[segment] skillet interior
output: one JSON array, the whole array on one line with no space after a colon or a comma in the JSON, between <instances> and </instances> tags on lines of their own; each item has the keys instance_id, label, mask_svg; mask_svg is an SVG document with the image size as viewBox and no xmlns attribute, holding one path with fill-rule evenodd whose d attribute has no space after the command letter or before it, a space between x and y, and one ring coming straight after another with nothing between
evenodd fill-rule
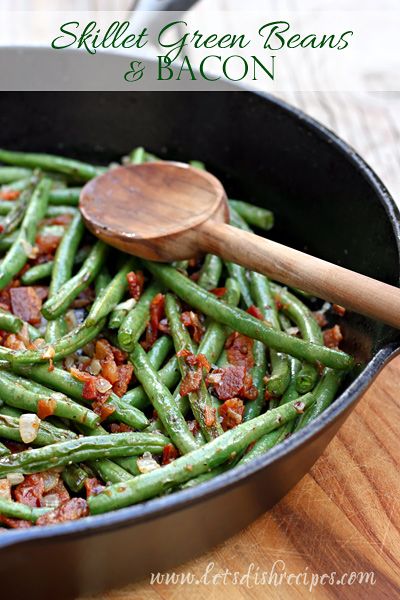
<instances>
[{"instance_id":1,"label":"skillet interior","mask_svg":"<svg viewBox=\"0 0 400 600\"><path fill-rule=\"evenodd\" d=\"M0 145L6 148L53 152L106 163L129 151L133 146L142 145L160 156L178 160L201 159L223 181L230 196L250 200L275 211L276 225L272 234L274 239L392 284L397 284L399 277L399 232L397 211L383 186L366 165L343 144L321 127L297 112L269 98L243 92L191 93L10 93L0 95ZM355 315L347 315L344 320L346 347L363 365L375 357L358 378L353 372L351 385L321 421L298 439L296 435L279 449L233 478L228 474L200 490L192 490L183 497L171 496L111 515L56 527L50 532L33 531L5 534L0 537L0 546L62 534L70 540L83 533L97 532L99 524L106 530L121 527L133 522L146 521L146 536L151 535L150 517L173 512L179 507L195 506L224 489L217 502L227 511L222 499L229 495L229 502L238 505L243 499L233 487L248 479L245 495L248 500L269 482L275 482L275 489L269 489L263 502L252 499L254 510L249 509L249 514L256 514L281 497L306 471L317 458L349 411L350 407L372 380L377 371L397 347L396 336L389 328ZM232 533L232 529L220 522L219 538ZM194 551L217 540L210 533ZM79 590L95 589L94 583L88 580ZM234 529L244 525L250 519L238 518ZM153 562L149 559L140 566L142 574ZM189 527L193 514L188 510L186 521ZM268 473L260 470L267 465L272 466ZM279 481L278 467L286 480ZM106 578L99 588L110 583L110 578ZM71 545L71 561L76 550ZM306 454L298 451L307 445ZM75 580L83 580L80 571Z\"/></svg>"}]
</instances>

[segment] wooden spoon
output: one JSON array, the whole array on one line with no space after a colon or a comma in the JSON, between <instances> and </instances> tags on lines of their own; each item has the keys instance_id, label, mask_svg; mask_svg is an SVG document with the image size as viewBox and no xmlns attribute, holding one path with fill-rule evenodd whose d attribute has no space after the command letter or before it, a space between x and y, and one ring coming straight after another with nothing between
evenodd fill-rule
<instances>
[{"instance_id":1,"label":"wooden spoon","mask_svg":"<svg viewBox=\"0 0 400 600\"><path fill-rule=\"evenodd\" d=\"M148 259L167 262L189 258L205 252L216 254L224 259L235 262L285 284L299 288L314 295L400 329L400 289L319 259L272 241L238 229L227 224L229 217L226 193L221 183L211 174L180 163L166 162L153 162L112 169L87 183L81 192L80 209L87 227L99 238L122 251Z\"/></svg>"}]
</instances>

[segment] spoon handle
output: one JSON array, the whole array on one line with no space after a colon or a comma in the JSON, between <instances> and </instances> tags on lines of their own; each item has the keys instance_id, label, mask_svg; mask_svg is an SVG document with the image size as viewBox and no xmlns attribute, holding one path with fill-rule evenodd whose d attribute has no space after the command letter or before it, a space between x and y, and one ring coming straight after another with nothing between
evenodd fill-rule
<instances>
[{"instance_id":1,"label":"spoon handle","mask_svg":"<svg viewBox=\"0 0 400 600\"><path fill-rule=\"evenodd\" d=\"M209 220L197 227L198 241L203 251L216 254L224 259L238 263L247 268L264 274L281 283L296 287L319 297L364 315L381 321L400 330L400 289L280 244L256 235L243 231L224 223L219 223Z\"/></svg>"}]
</instances>

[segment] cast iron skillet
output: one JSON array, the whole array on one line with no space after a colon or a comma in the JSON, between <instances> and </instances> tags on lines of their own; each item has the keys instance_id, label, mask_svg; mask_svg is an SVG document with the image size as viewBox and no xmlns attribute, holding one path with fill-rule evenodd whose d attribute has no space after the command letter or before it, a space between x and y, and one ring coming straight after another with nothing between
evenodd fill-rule
<instances>
[{"instance_id":1,"label":"cast iron skillet","mask_svg":"<svg viewBox=\"0 0 400 600\"><path fill-rule=\"evenodd\" d=\"M230 197L247 199L272 209L277 217L274 238L328 260L395 285L399 282L399 227L398 212L386 189L362 159L338 138L304 114L271 97L244 92L188 93L3 93L0 97L0 145L7 148L53 152L105 163L140 145L161 156L179 160L200 159L223 181ZM156 571L168 569L208 549L245 526L280 499L312 466L379 371L399 350L399 338L393 330L359 316L349 314L342 320L346 341L345 349L356 355L361 367L350 376L340 397L318 420L254 462L193 489L180 492L112 513L52 527L1 533L0 588L17 599L28 593L30 598L71 597L121 585Z\"/></svg>"}]
</instances>

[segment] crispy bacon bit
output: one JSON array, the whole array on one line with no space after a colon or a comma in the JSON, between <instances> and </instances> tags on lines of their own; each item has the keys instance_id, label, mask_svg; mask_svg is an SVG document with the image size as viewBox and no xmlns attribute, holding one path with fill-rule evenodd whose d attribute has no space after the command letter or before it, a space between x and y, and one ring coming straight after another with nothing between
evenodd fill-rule
<instances>
[{"instance_id":1,"label":"crispy bacon bit","mask_svg":"<svg viewBox=\"0 0 400 600\"><path fill-rule=\"evenodd\" d=\"M65 226L69 225L69 224L72 219L72 215L68 213L64 213L56 216L47 218L42 220L41 223L42 226L64 225Z\"/></svg>"},{"instance_id":2,"label":"crispy bacon bit","mask_svg":"<svg viewBox=\"0 0 400 600\"><path fill-rule=\"evenodd\" d=\"M279 295L275 295L274 298L275 305L277 310L280 311L283 309L284 305L284 304L282 301L280 296Z\"/></svg>"},{"instance_id":3,"label":"crispy bacon bit","mask_svg":"<svg viewBox=\"0 0 400 600\"><path fill-rule=\"evenodd\" d=\"M37 234L35 242L37 249L39 255L54 255L55 252L61 240L61 236L49 235L45 235Z\"/></svg>"},{"instance_id":4,"label":"crispy bacon bit","mask_svg":"<svg viewBox=\"0 0 400 600\"><path fill-rule=\"evenodd\" d=\"M243 366L247 369L251 369L254 365L254 361L252 349L253 347L253 341L252 339L237 332L233 332L229 337L225 345L227 352L228 362L236 366Z\"/></svg>"},{"instance_id":5,"label":"crispy bacon bit","mask_svg":"<svg viewBox=\"0 0 400 600\"><path fill-rule=\"evenodd\" d=\"M206 357L202 354L194 355L188 349L184 349L177 353L177 357L184 358L185 361L191 368L184 377L180 387L180 394L182 397L199 389L203 378L203 368L207 374L210 370L211 366Z\"/></svg>"},{"instance_id":6,"label":"crispy bacon bit","mask_svg":"<svg viewBox=\"0 0 400 600\"><path fill-rule=\"evenodd\" d=\"M204 409L204 423L206 427L210 427L214 425L216 421L216 409L213 407L206 405Z\"/></svg>"},{"instance_id":7,"label":"crispy bacon bit","mask_svg":"<svg viewBox=\"0 0 400 600\"><path fill-rule=\"evenodd\" d=\"M92 403L92 408L95 413L99 415L101 422L105 420L115 412L116 408L113 404L109 403L106 399L102 400L98 400Z\"/></svg>"},{"instance_id":8,"label":"crispy bacon bit","mask_svg":"<svg viewBox=\"0 0 400 600\"><path fill-rule=\"evenodd\" d=\"M1 191L1 199L4 200L14 201L15 200L19 197L21 192L19 190L5 189Z\"/></svg>"},{"instance_id":9,"label":"crispy bacon bit","mask_svg":"<svg viewBox=\"0 0 400 600\"><path fill-rule=\"evenodd\" d=\"M200 320L199 315L193 311L183 311L180 318L184 326L191 330L191 336L196 343L199 344L201 340L204 333L205 329L203 325Z\"/></svg>"},{"instance_id":10,"label":"crispy bacon bit","mask_svg":"<svg viewBox=\"0 0 400 600\"><path fill-rule=\"evenodd\" d=\"M12 529L24 528L28 528L32 526L32 523L28 521L20 519L15 519L7 517L3 515L0 515L0 523L1 523Z\"/></svg>"},{"instance_id":11,"label":"crispy bacon bit","mask_svg":"<svg viewBox=\"0 0 400 600\"><path fill-rule=\"evenodd\" d=\"M21 483L15 487L13 493L15 500L32 507L40 507L42 498L44 493L44 481L42 473L36 473L38 474L27 475L22 483Z\"/></svg>"},{"instance_id":12,"label":"crispy bacon bit","mask_svg":"<svg viewBox=\"0 0 400 600\"><path fill-rule=\"evenodd\" d=\"M120 365L118 368L118 379L116 383L114 383L113 388L114 393L118 396L121 397L127 392L128 386L132 378L133 374L133 368L132 364L128 363L129 364Z\"/></svg>"},{"instance_id":13,"label":"crispy bacon bit","mask_svg":"<svg viewBox=\"0 0 400 600\"><path fill-rule=\"evenodd\" d=\"M71 306L73 308L84 308L93 302L95 297L94 290L90 287L88 287L79 294L72 303Z\"/></svg>"},{"instance_id":14,"label":"crispy bacon bit","mask_svg":"<svg viewBox=\"0 0 400 600\"><path fill-rule=\"evenodd\" d=\"M226 400L219 408L219 413L222 418L221 424L224 431L234 428L242 422L244 411L244 405L242 401L238 398L234 397Z\"/></svg>"},{"instance_id":15,"label":"crispy bacon bit","mask_svg":"<svg viewBox=\"0 0 400 600\"><path fill-rule=\"evenodd\" d=\"M201 368L197 368L196 370L192 371L193 370L188 371L181 383L180 388L180 393L181 397L182 397L192 392L199 390L202 380L202 372Z\"/></svg>"},{"instance_id":16,"label":"crispy bacon bit","mask_svg":"<svg viewBox=\"0 0 400 600\"><path fill-rule=\"evenodd\" d=\"M84 482L84 484L86 492L86 497L88 498L91 496L96 495L103 491L105 486L104 487L98 479L94 477L95 478L86 478Z\"/></svg>"},{"instance_id":17,"label":"crispy bacon bit","mask_svg":"<svg viewBox=\"0 0 400 600\"><path fill-rule=\"evenodd\" d=\"M247 313L256 318L260 320L263 320L264 318L259 308L254 305L252 305L247 309Z\"/></svg>"},{"instance_id":18,"label":"crispy bacon bit","mask_svg":"<svg viewBox=\"0 0 400 600\"><path fill-rule=\"evenodd\" d=\"M230 366L222 369L215 369L207 379L206 383L213 385L215 392L220 400L224 400L240 396L252 400L257 396L257 390L252 384L252 379L251 375L247 373L244 366Z\"/></svg>"},{"instance_id":19,"label":"crispy bacon bit","mask_svg":"<svg viewBox=\"0 0 400 600\"><path fill-rule=\"evenodd\" d=\"M314 318L320 327L324 327L326 326L328 322L325 316L325 314L320 311L313 311L312 314Z\"/></svg>"},{"instance_id":20,"label":"crispy bacon bit","mask_svg":"<svg viewBox=\"0 0 400 600\"><path fill-rule=\"evenodd\" d=\"M70 499L70 496L63 482L59 479L57 483L51 490L51 495L55 495L57 496L59 500L59 504L62 504ZM46 498L46 496L43 497Z\"/></svg>"},{"instance_id":21,"label":"crispy bacon bit","mask_svg":"<svg viewBox=\"0 0 400 600\"><path fill-rule=\"evenodd\" d=\"M38 296L42 301L46 299L48 296L49 287L47 286L33 286L33 288Z\"/></svg>"},{"instance_id":22,"label":"crispy bacon bit","mask_svg":"<svg viewBox=\"0 0 400 600\"><path fill-rule=\"evenodd\" d=\"M45 419L49 416L53 415L57 405L57 401L53 398L49 397L50 398L39 399L38 403L37 414L40 419Z\"/></svg>"},{"instance_id":23,"label":"crispy bacon bit","mask_svg":"<svg viewBox=\"0 0 400 600\"><path fill-rule=\"evenodd\" d=\"M345 307L342 306L337 304L333 304L332 307L332 311L336 314L342 317L343 316L345 315L346 311Z\"/></svg>"},{"instance_id":24,"label":"crispy bacon bit","mask_svg":"<svg viewBox=\"0 0 400 600\"><path fill-rule=\"evenodd\" d=\"M169 332L168 326L168 322L163 323L165 316L165 312L164 308L165 304L165 297L163 294L159 293L154 296L149 307L150 318L146 328L145 339L142 343L142 346L148 351L153 345L157 339L159 331Z\"/></svg>"},{"instance_id":25,"label":"crispy bacon bit","mask_svg":"<svg viewBox=\"0 0 400 600\"><path fill-rule=\"evenodd\" d=\"M339 348L339 345L343 338L339 325L336 325L330 329L323 331L324 345L330 348Z\"/></svg>"},{"instance_id":26,"label":"crispy bacon bit","mask_svg":"<svg viewBox=\"0 0 400 600\"><path fill-rule=\"evenodd\" d=\"M128 289L131 297L137 301L140 297L142 293L144 284L144 274L140 271L136 272L132 271L127 274Z\"/></svg>"},{"instance_id":27,"label":"crispy bacon bit","mask_svg":"<svg viewBox=\"0 0 400 600\"><path fill-rule=\"evenodd\" d=\"M13 314L33 325L40 323L41 319L40 309L41 311L42 301L34 287L15 287L10 289L10 296L11 306Z\"/></svg>"},{"instance_id":28,"label":"crispy bacon bit","mask_svg":"<svg viewBox=\"0 0 400 600\"><path fill-rule=\"evenodd\" d=\"M98 390L98 384L101 378L79 370L79 369L73 367L69 370L72 376L80 381L84 383L82 394L83 398L87 400L92 400L92 407L93 411L100 416L100 420L103 421L115 411L115 406L108 402L107 401L112 391L111 385L108 391L102 393Z\"/></svg>"},{"instance_id":29,"label":"crispy bacon bit","mask_svg":"<svg viewBox=\"0 0 400 600\"><path fill-rule=\"evenodd\" d=\"M54 524L77 519L87 516L89 512L86 500L82 498L72 498L54 510L39 517L35 524L40 526Z\"/></svg>"},{"instance_id":30,"label":"crispy bacon bit","mask_svg":"<svg viewBox=\"0 0 400 600\"><path fill-rule=\"evenodd\" d=\"M164 445L162 456L162 465L166 465L176 459L179 455L178 451L173 444L170 443L165 446Z\"/></svg>"},{"instance_id":31,"label":"crispy bacon bit","mask_svg":"<svg viewBox=\"0 0 400 600\"><path fill-rule=\"evenodd\" d=\"M18 335L12 333L8 335L3 339L3 344L4 346L13 350L26 350L26 346L23 341L19 339Z\"/></svg>"},{"instance_id":32,"label":"crispy bacon bit","mask_svg":"<svg viewBox=\"0 0 400 600\"><path fill-rule=\"evenodd\" d=\"M220 288L215 288L209 291L211 293L218 297L222 297L226 294L227 290L227 288L225 287L218 287Z\"/></svg>"},{"instance_id":33,"label":"crispy bacon bit","mask_svg":"<svg viewBox=\"0 0 400 600\"><path fill-rule=\"evenodd\" d=\"M119 433L132 432L133 430L132 428L124 423L112 423L110 426L110 432L113 433Z\"/></svg>"}]
</instances>

